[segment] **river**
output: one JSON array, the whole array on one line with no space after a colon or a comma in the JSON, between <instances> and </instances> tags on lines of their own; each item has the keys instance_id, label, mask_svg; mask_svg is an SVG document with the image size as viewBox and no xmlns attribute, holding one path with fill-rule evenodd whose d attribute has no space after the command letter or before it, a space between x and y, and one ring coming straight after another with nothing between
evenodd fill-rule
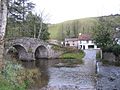
<instances>
[{"instance_id":1,"label":"river","mask_svg":"<svg viewBox=\"0 0 120 90\"><path fill-rule=\"evenodd\" d=\"M55 65L61 65L62 61L61 63L62 60L58 59L46 60L48 59L40 59L35 61L27 62L22 62L22 63L25 68L33 69L38 68L41 74L37 81L36 79L35 85L33 85L28 89L31 90L97 90L95 89L96 87L95 70L95 63L96 51L94 50L85 50L85 57L83 58L84 64L73 66L75 67L64 67L66 66L59 67Z\"/></svg>"}]
</instances>

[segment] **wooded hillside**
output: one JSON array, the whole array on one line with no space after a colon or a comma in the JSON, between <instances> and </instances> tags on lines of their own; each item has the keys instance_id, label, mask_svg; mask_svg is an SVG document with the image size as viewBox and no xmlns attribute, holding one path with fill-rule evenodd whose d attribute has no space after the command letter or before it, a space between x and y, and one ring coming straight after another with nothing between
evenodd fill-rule
<instances>
[{"instance_id":1,"label":"wooded hillside","mask_svg":"<svg viewBox=\"0 0 120 90\"><path fill-rule=\"evenodd\" d=\"M98 25L99 19L101 17L93 17L89 18L86 18L74 20L66 21L61 23L50 25L49 28L50 38L53 39L63 40L65 37L78 37L76 36L80 33L92 33L93 31L94 30L95 30L97 23ZM118 14L114 15L104 16L102 16L104 19L105 20L108 22L111 22L113 26L113 28L116 27L120 26L120 15Z\"/></svg>"}]
</instances>

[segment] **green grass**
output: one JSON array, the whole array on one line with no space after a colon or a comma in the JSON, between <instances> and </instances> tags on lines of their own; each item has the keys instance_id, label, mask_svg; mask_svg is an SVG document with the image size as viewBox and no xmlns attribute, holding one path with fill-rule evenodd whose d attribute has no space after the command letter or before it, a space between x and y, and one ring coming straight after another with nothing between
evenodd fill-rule
<instances>
[{"instance_id":1,"label":"green grass","mask_svg":"<svg viewBox=\"0 0 120 90\"><path fill-rule=\"evenodd\" d=\"M83 62L82 58L84 57L84 52L82 51L78 51L80 52L73 52L65 53L59 57L62 59L61 62L61 63L65 63L62 65L65 66L70 67L78 64L82 64Z\"/></svg>"},{"instance_id":2,"label":"green grass","mask_svg":"<svg viewBox=\"0 0 120 90\"><path fill-rule=\"evenodd\" d=\"M60 26L62 25L59 24L57 25L53 25L49 26L49 30L48 31L50 34L50 38L53 39L59 39L59 34Z\"/></svg>"},{"instance_id":3,"label":"green grass","mask_svg":"<svg viewBox=\"0 0 120 90\"><path fill-rule=\"evenodd\" d=\"M84 57L84 53L81 51L79 52L66 53L61 56L62 59L82 59Z\"/></svg>"},{"instance_id":4,"label":"green grass","mask_svg":"<svg viewBox=\"0 0 120 90\"><path fill-rule=\"evenodd\" d=\"M4 79L2 75L0 75L0 90L14 90L14 86L6 80Z\"/></svg>"}]
</instances>

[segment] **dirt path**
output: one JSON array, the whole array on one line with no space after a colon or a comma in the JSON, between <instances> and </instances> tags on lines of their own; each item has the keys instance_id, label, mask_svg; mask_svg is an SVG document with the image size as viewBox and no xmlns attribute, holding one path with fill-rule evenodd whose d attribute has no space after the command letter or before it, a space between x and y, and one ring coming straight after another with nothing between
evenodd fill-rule
<instances>
[{"instance_id":1,"label":"dirt path","mask_svg":"<svg viewBox=\"0 0 120 90\"><path fill-rule=\"evenodd\" d=\"M95 87L96 86L95 79L95 64L96 50L86 50L84 51L85 53L85 57L83 58L84 62L84 65L81 65L77 67L73 67L71 68L65 67L57 68L53 67L49 68L49 75L50 77L49 82L47 86L48 87L45 87L39 90L96 90Z\"/></svg>"}]
</instances>

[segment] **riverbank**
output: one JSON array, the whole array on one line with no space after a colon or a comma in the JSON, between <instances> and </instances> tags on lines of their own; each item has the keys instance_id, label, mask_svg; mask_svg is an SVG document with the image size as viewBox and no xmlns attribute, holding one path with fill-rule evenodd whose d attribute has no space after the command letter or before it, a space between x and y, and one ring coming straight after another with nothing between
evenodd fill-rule
<instances>
[{"instance_id":1,"label":"riverbank","mask_svg":"<svg viewBox=\"0 0 120 90\"><path fill-rule=\"evenodd\" d=\"M83 64L83 62L82 58L84 57L85 53L81 50L72 52L63 53L59 58L61 59L61 63L60 63L54 66L60 67L64 67L64 66L68 67L72 67L80 64Z\"/></svg>"},{"instance_id":2,"label":"riverbank","mask_svg":"<svg viewBox=\"0 0 120 90\"><path fill-rule=\"evenodd\" d=\"M97 64L99 65L99 69L97 81L97 90L120 90L120 67L109 65L102 65L101 63Z\"/></svg>"}]
</instances>

